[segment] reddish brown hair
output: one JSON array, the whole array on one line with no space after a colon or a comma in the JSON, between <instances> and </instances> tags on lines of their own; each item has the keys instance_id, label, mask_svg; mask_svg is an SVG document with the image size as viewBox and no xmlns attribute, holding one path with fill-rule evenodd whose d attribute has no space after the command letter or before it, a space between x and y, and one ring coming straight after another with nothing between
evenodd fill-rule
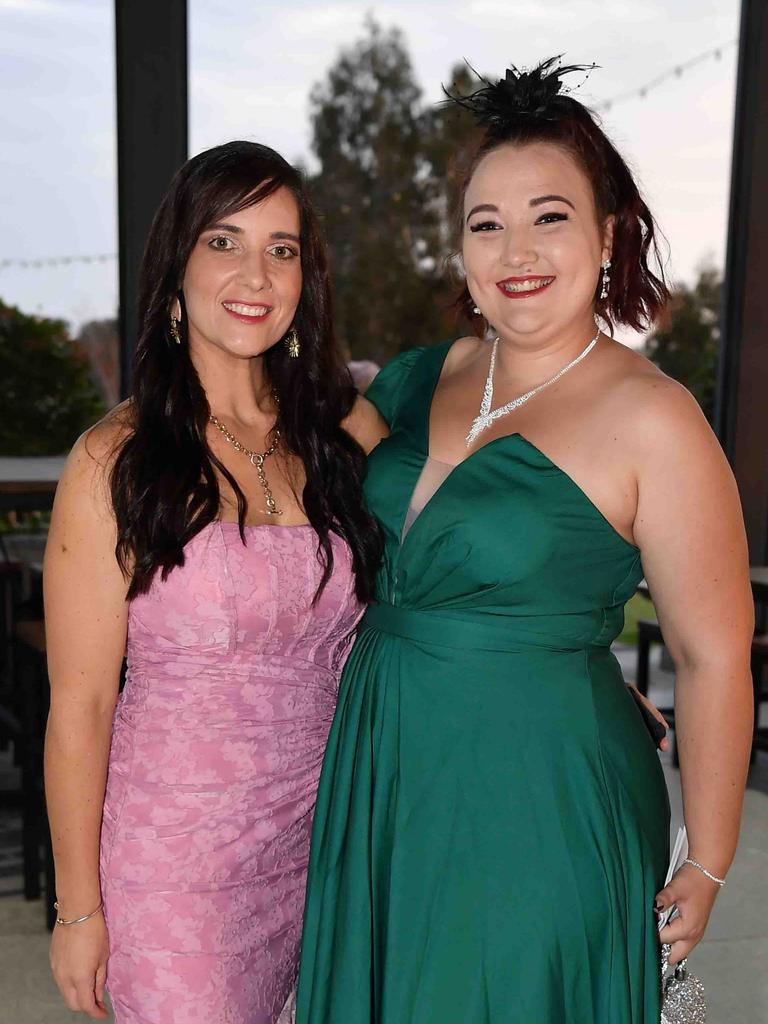
<instances>
[{"instance_id":1,"label":"reddish brown hair","mask_svg":"<svg viewBox=\"0 0 768 1024\"><path fill-rule=\"evenodd\" d=\"M457 237L461 237L465 194L478 164L488 153L505 145L522 146L540 142L557 146L569 153L585 173L592 187L597 215L601 224L611 215L615 218L612 247L609 292L606 299L600 300L600 281L595 292L595 310L610 326L617 322L639 331L652 323L669 298L657 242L657 231L653 217L638 188L626 163L585 106L570 97L558 96L556 113L521 117L518 124L509 124L504 131L488 129L475 148L460 179L455 201ZM465 283L454 304L478 329L482 318L473 312L474 302Z\"/></svg>"}]
</instances>

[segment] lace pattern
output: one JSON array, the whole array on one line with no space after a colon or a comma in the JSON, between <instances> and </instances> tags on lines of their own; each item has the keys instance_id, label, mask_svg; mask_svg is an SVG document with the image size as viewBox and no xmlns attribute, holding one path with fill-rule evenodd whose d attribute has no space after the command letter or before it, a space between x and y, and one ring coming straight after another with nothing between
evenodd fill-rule
<instances>
[{"instance_id":1,"label":"lace pattern","mask_svg":"<svg viewBox=\"0 0 768 1024\"><path fill-rule=\"evenodd\" d=\"M295 983L312 814L324 748L335 705L338 677L361 609L355 600L350 552L340 540L334 540L335 572L316 607L311 604L321 573L311 528L259 527L249 529L244 547L235 524L216 523L200 533L187 547L185 564L132 603L129 615L129 678L116 710L102 829L102 882L110 941L108 986L118 1024L276 1024Z\"/></svg>"}]
</instances>

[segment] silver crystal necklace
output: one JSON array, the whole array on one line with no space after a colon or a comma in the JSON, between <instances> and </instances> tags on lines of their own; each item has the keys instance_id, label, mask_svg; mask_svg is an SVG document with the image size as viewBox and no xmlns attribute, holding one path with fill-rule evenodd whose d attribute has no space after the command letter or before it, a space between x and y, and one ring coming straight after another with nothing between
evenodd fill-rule
<instances>
[{"instance_id":1,"label":"silver crystal necklace","mask_svg":"<svg viewBox=\"0 0 768 1024\"><path fill-rule=\"evenodd\" d=\"M495 410L491 409L494 391L493 382L499 338L495 338L492 347L489 369L479 413L473 422L466 438L466 447L470 447L480 435L496 421L526 403L531 398L557 381L586 357L596 344L601 334L599 327L597 333L581 353L549 379L543 383Z\"/></svg>"}]
</instances>

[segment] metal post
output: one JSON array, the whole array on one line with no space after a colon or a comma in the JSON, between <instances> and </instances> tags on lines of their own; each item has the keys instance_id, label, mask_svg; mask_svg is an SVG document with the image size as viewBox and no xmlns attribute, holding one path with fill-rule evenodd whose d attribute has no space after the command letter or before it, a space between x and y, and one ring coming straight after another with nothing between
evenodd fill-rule
<instances>
[{"instance_id":1,"label":"metal post","mask_svg":"<svg viewBox=\"0 0 768 1024\"><path fill-rule=\"evenodd\" d=\"M768 163L768 0L743 0L742 4L732 166L729 233L726 261L718 389L715 422L719 437L734 470L743 504L752 564L768 563L768 287Z\"/></svg>"},{"instance_id":2,"label":"metal post","mask_svg":"<svg viewBox=\"0 0 768 1024\"><path fill-rule=\"evenodd\" d=\"M124 398L130 391L134 350L138 333L137 300L139 267L152 218L173 174L187 158L188 142L187 65L187 0L115 0L119 252L121 393Z\"/></svg>"}]
</instances>

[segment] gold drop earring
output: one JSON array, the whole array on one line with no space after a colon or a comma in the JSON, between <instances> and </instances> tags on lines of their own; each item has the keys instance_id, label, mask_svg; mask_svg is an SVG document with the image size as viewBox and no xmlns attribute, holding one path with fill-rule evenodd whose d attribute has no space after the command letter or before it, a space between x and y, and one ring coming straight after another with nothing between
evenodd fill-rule
<instances>
[{"instance_id":1,"label":"gold drop earring","mask_svg":"<svg viewBox=\"0 0 768 1024\"><path fill-rule=\"evenodd\" d=\"M292 327L285 340L288 351L289 357L294 359L299 357L301 347L299 338L295 327Z\"/></svg>"},{"instance_id":2,"label":"gold drop earring","mask_svg":"<svg viewBox=\"0 0 768 1024\"><path fill-rule=\"evenodd\" d=\"M171 314L170 315L170 332L173 339L177 345L181 345L181 338L179 328L180 321Z\"/></svg>"}]
</instances>

